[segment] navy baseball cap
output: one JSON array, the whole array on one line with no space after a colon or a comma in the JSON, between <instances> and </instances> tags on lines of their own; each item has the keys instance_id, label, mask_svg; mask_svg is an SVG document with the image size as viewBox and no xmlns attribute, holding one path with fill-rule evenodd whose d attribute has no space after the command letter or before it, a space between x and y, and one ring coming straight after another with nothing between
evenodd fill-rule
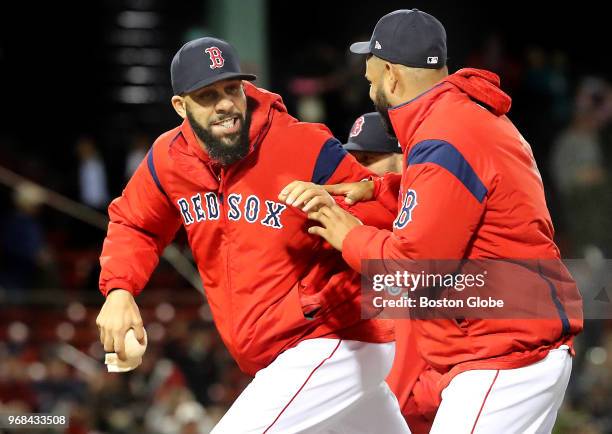
<instances>
[{"instance_id":1,"label":"navy baseball cap","mask_svg":"<svg viewBox=\"0 0 612 434\"><path fill-rule=\"evenodd\" d=\"M348 142L343 145L345 150L354 151L360 151L382 153L401 153L402 151L397 140L390 137L387 133L383 125L382 120L378 112L371 112L363 115L356 119L349 134Z\"/></svg>"},{"instance_id":2,"label":"navy baseball cap","mask_svg":"<svg viewBox=\"0 0 612 434\"><path fill-rule=\"evenodd\" d=\"M203 37L186 43L176 53L171 64L171 79L174 95L181 95L209 85L222 80L230 79L255 80L255 75L243 73L240 68L239 59L233 47L228 43L220 39L209 37Z\"/></svg>"},{"instance_id":3,"label":"navy baseball cap","mask_svg":"<svg viewBox=\"0 0 612 434\"><path fill-rule=\"evenodd\" d=\"M447 57L446 32L442 24L433 16L417 9L410 10L397 10L382 17L376 25L369 41L353 43L350 47L351 52L359 54L370 54L390 62L411 67L437 69L446 65Z\"/></svg>"}]
</instances>

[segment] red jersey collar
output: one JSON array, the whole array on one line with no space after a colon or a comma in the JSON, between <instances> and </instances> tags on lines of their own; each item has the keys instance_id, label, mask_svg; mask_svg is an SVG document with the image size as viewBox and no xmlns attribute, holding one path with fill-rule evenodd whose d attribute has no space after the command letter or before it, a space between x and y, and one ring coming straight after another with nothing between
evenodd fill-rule
<instances>
[{"instance_id":1,"label":"red jersey collar","mask_svg":"<svg viewBox=\"0 0 612 434\"><path fill-rule=\"evenodd\" d=\"M388 112L396 136L400 144L402 151L406 153L406 148L412 137L427 115L431 106L440 95L450 90L454 87L447 82L443 81L433 87L413 99L396 106L389 108Z\"/></svg>"}]
</instances>

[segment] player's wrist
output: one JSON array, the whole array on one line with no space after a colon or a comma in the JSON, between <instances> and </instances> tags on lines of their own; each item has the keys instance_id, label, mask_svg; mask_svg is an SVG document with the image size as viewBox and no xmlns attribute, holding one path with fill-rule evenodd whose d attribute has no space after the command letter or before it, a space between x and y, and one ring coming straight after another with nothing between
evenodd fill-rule
<instances>
[{"instance_id":1,"label":"player's wrist","mask_svg":"<svg viewBox=\"0 0 612 434\"><path fill-rule=\"evenodd\" d=\"M126 297L128 296L133 297L132 293L126 289L122 288L111 288L107 293L106 297L107 299L111 297L115 298L118 297Z\"/></svg>"}]
</instances>

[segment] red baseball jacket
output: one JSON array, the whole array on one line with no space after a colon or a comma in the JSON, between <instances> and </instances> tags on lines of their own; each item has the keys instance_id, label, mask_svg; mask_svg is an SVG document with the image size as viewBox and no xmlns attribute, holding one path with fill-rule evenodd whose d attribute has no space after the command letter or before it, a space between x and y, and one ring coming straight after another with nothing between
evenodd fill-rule
<instances>
[{"instance_id":1,"label":"red baseball jacket","mask_svg":"<svg viewBox=\"0 0 612 434\"><path fill-rule=\"evenodd\" d=\"M499 89L499 77L487 71L464 69L450 76L417 98L389 110L390 118L404 154L404 166L402 175L390 174L375 183L375 195L379 201L398 203L398 212L392 232L365 226L354 228L344 241L343 256L355 270L361 270L361 260L370 258L426 260L443 259L560 259L560 253L553 240L553 227L546 204L542 182L529 145L506 116L511 104L510 97ZM439 390L445 387L454 375L470 369L505 369L521 367L543 359L551 348L572 343L572 338L582 330L582 307L580 294L571 278L558 286L542 277L532 289L540 295L536 298L557 314L557 318L514 320L510 319L414 320L411 325L419 351L427 363L443 374L439 382Z\"/></svg>"},{"instance_id":2,"label":"red baseball jacket","mask_svg":"<svg viewBox=\"0 0 612 434\"><path fill-rule=\"evenodd\" d=\"M290 182L297 179L323 184L362 180L373 174L357 163L323 125L299 122L288 114L279 96L244 82L245 89L252 115L249 133L251 148L247 157L225 169L215 166L197 141L187 121L159 137L119 198L109 206L110 222L101 257L100 289L105 296L111 288L123 288L136 295L142 290L158 262L158 257L182 223L186 230L189 243L199 270L216 325L225 344L243 371L252 375L272 362L278 354L306 339L322 337L334 337L371 342L388 342L393 340L393 322L381 320L362 320L359 301L360 275L347 266L341 255L318 237L307 234L308 220L303 212L278 202L278 194ZM395 215L377 202L351 207L350 211L367 224L389 227Z\"/></svg>"},{"instance_id":3,"label":"red baseball jacket","mask_svg":"<svg viewBox=\"0 0 612 434\"><path fill-rule=\"evenodd\" d=\"M394 363L391 370L386 379L389 386L396 396L400 405L400 410L413 434L426 434L430 432L434 420L441 400L438 383L442 375L431 367L420 355L415 333L411 332L412 326L412 321L408 319L395 319L395 330L396 347Z\"/></svg>"}]
</instances>

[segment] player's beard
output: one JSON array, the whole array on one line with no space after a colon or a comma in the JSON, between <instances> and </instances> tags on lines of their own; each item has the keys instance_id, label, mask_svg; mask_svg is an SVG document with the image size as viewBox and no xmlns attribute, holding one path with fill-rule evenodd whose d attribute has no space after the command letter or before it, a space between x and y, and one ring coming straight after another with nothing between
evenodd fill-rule
<instances>
[{"instance_id":1,"label":"player's beard","mask_svg":"<svg viewBox=\"0 0 612 434\"><path fill-rule=\"evenodd\" d=\"M393 129L388 110L391 105L388 101L381 88L379 87L376 91L374 105L377 111L381 117L381 121L386 132L392 139L397 139L396 135Z\"/></svg>"},{"instance_id":2,"label":"player's beard","mask_svg":"<svg viewBox=\"0 0 612 434\"><path fill-rule=\"evenodd\" d=\"M188 109L186 115L190 125L195 134L204 144L206 150L210 158L218 163L222 166L228 166L244 158L249 152L250 147L249 140L249 130L251 117L249 111L246 112L246 116L239 115L240 121L241 129L235 133L226 136L222 139L212 134L211 130L200 124L193 116Z\"/></svg>"}]
</instances>

